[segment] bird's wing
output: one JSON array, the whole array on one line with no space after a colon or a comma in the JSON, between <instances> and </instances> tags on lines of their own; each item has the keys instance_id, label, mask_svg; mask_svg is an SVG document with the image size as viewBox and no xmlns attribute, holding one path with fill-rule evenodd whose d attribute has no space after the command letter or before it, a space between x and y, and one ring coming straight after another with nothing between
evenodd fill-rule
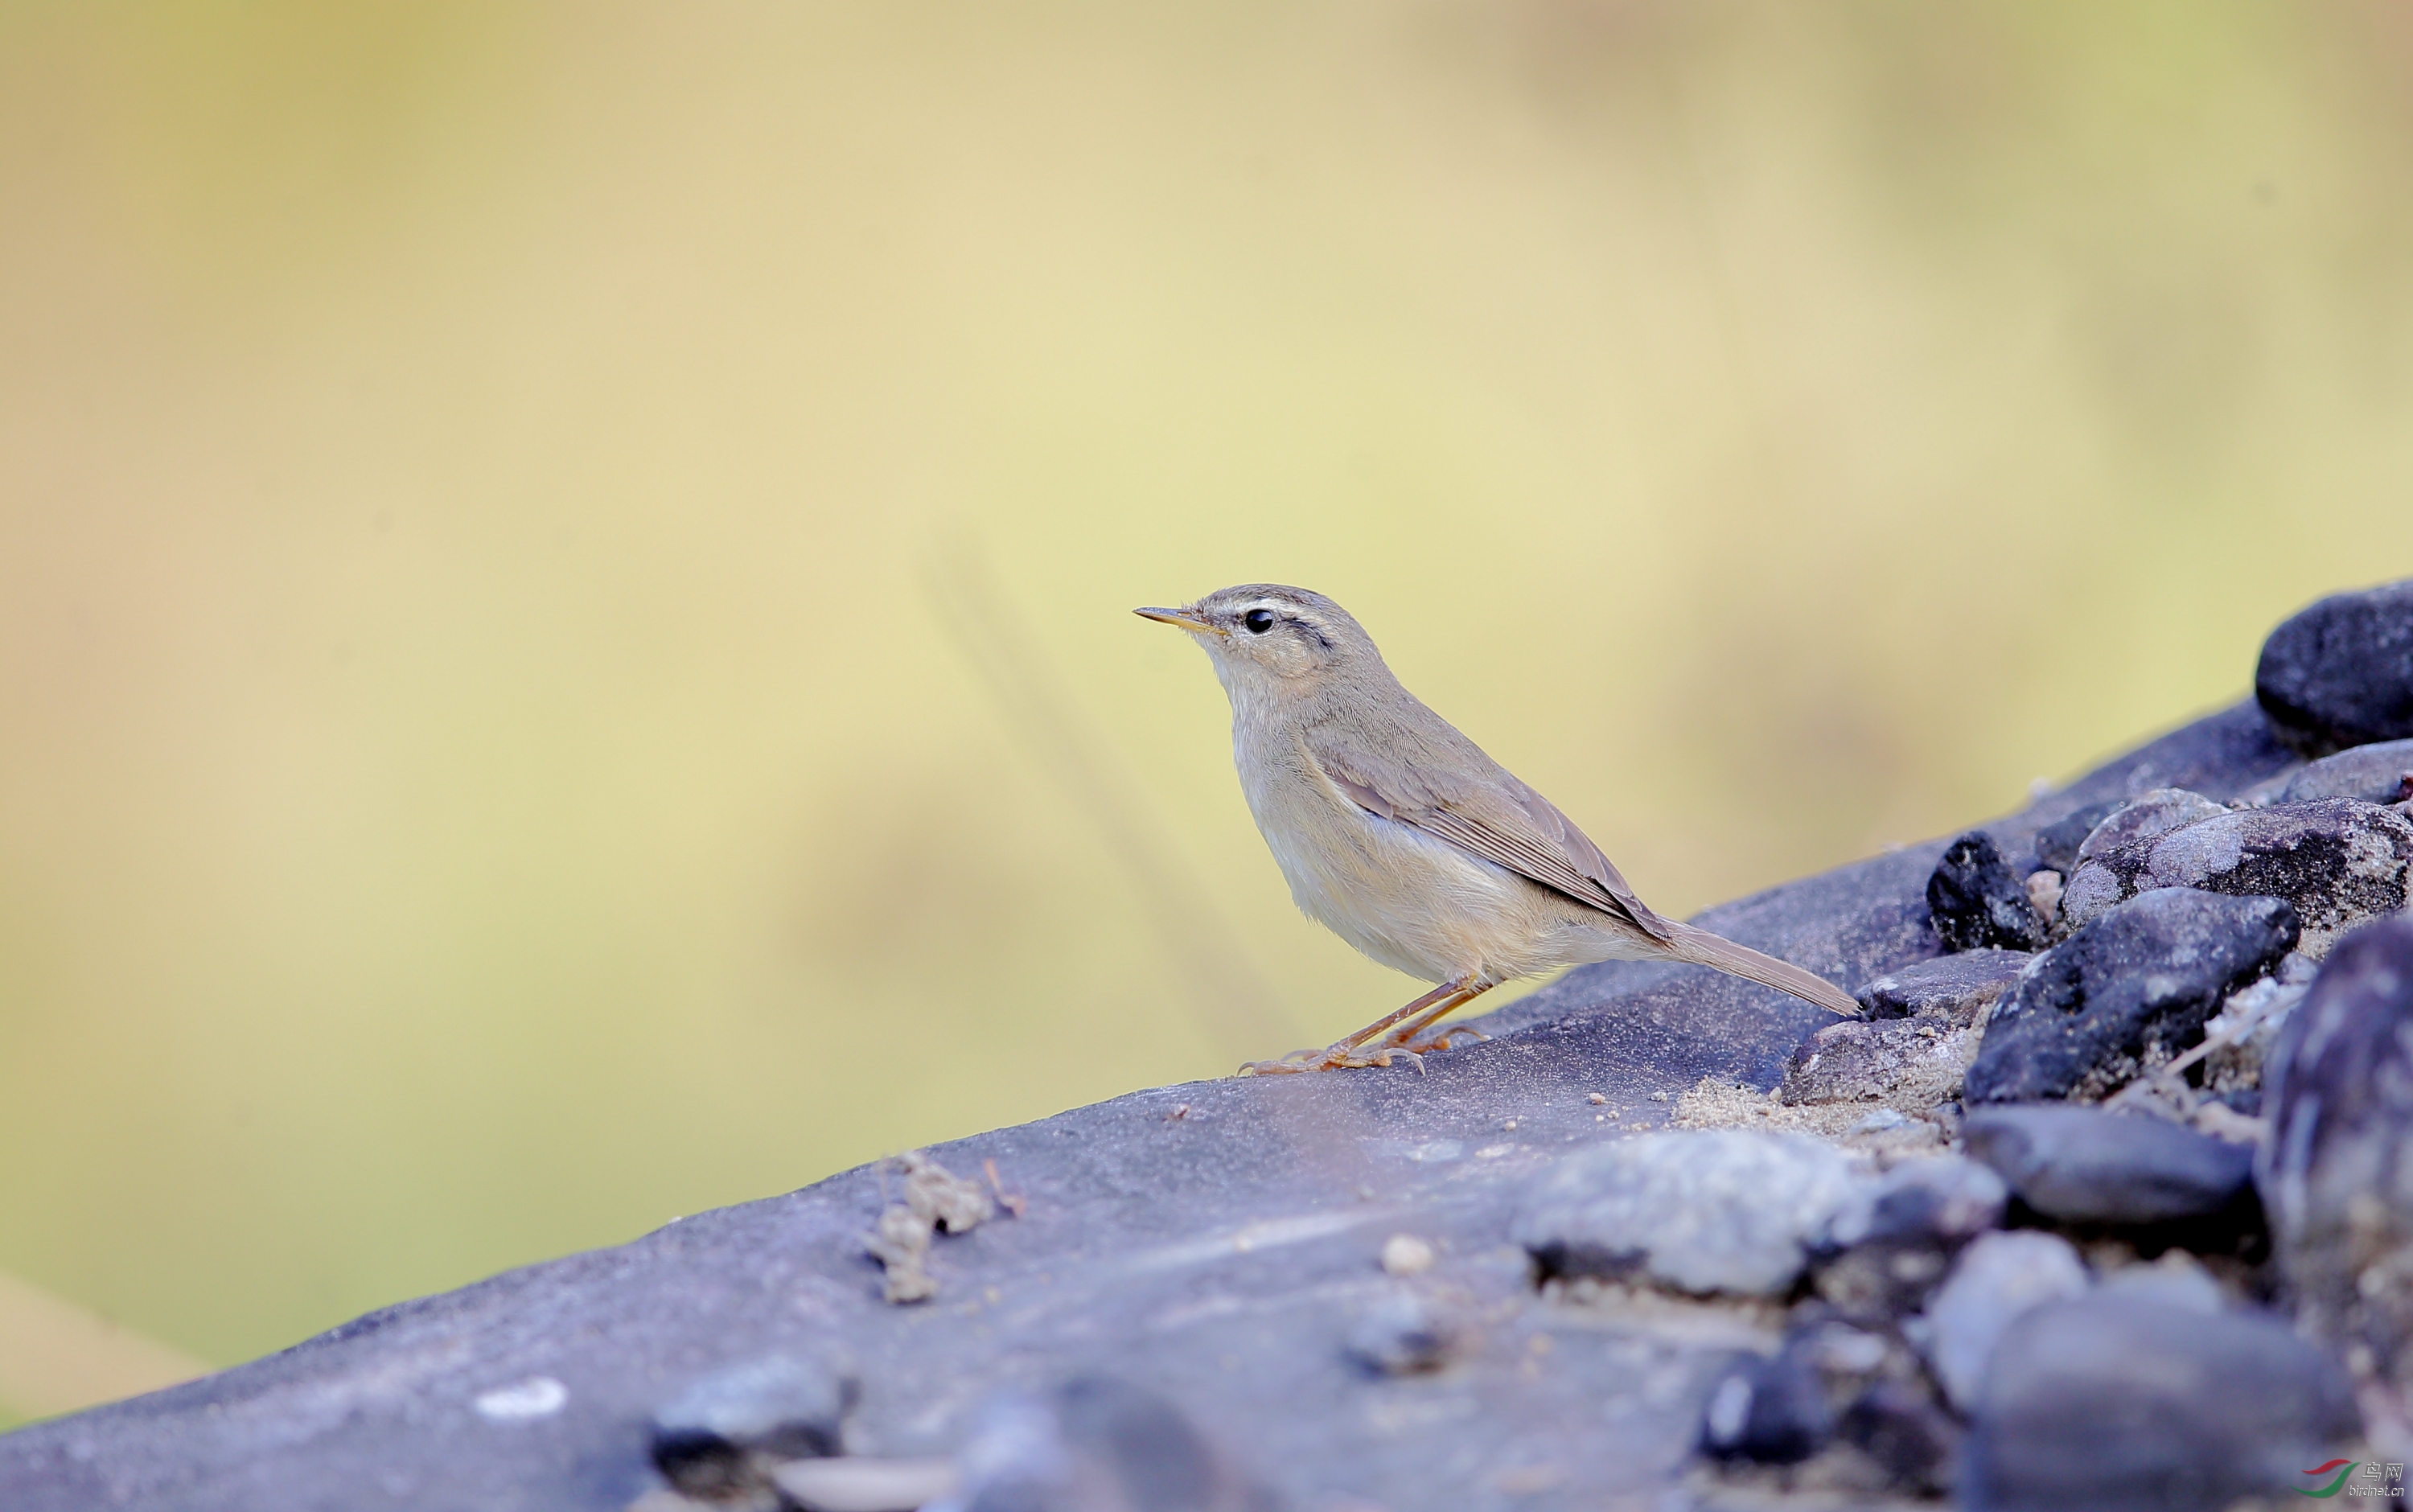
<instances>
[{"instance_id":1,"label":"bird's wing","mask_svg":"<svg viewBox=\"0 0 2413 1512\"><path fill-rule=\"evenodd\" d=\"M1443 782L1413 765L1380 758L1326 726L1310 732L1306 745L1316 763L1351 800L1371 814L1414 827L1577 901L1618 917L1662 943L1674 939L1669 925L1643 903L1594 843L1556 807L1486 757L1487 778Z\"/></svg>"}]
</instances>

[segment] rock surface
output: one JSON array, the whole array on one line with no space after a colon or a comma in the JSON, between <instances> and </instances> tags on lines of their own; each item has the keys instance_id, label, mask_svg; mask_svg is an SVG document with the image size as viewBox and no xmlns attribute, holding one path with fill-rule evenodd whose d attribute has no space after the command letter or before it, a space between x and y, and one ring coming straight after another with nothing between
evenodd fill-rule
<instances>
[{"instance_id":1,"label":"rock surface","mask_svg":"<svg viewBox=\"0 0 2413 1512\"><path fill-rule=\"evenodd\" d=\"M2272 1127L2258 1177L2280 1264L2304 1325L2317 1336L2369 1352L2375 1369L2405 1388L2413 1383L2413 916L2400 915L2351 934L2336 948L2278 1035L2263 1088Z\"/></svg>"},{"instance_id":2,"label":"rock surface","mask_svg":"<svg viewBox=\"0 0 2413 1512\"><path fill-rule=\"evenodd\" d=\"M2315 757L2346 747L2413 737L2413 579L2319 600L2279 625L2265 641L2256 674L2256 696L2264 713L2285 740Z\"/></svg>"},{"instance_id":3,"label":"rock surface","mask_svg":"<svg viewBox=\"0 0 2413 1512\"><path fill-rule=\"evenodd\" d=\"M1963 1086L1970 1102L2030 1101L2068 1096L2099 1097L2195 1043L2224 994L2262 973L2294 947L2298 933L2292 908L2276 897L2231 897L2181 888L2162 888L2118 904L2036 959L1997 1004Z\"/></svg>"},{"instance_id":4,"label":"rock surface","mask_svg":"<svg viewBox=\"0 0 2413 1512\"><path fill-rule=\"evenodd\" d=\"M2236 1202L2253 1182L2253 1150L2155 1118L2117 1114L2080 1104L1989 1106L1972 1111L1962 1129L1968 1152L2000 1174L2012 1192L2032 1209L2051 1218L2080 1223L2146 1225L2216 1215Z\"/></svg>"},{"instance_id":5,"label":"rock surface","mask_svg":"<svg viewBox=\"0 0 2413 1512\"><path fill-rule=\"evenodd\" d=\"M2301 1472L2351 1443L2360 1428L2350 1386L2337 1365L2278 1321L2264 1315L2202 1312L2123 1296L2102 1296L2036 1308L2004 1337L1975 1410L1959 1487L1961 1505L1997 1512L2132 1512L2139 1508L2216 1512L2256 1493L2283 1498L2307 1484Z\"/></svg>"},{"instance_id":6,"label":"rock surface","mask_svg":"<svg viewBox=\"0 0 2413 1512\"><path fill-rule=\"evenodd\" d=\"M2227 812L2088 858L2069 879L2062 898L2063 918L2071 926L2082 926L2122 899L2154 888L2185 887L2235 896L2284 897L2296 909L2305 952L2317 959L2338 934L2369 919L2401 910L2413 900L2413 820L2391 808L2346 799L2329 800Z\"/></svg>"},{"instance_id":7,"label":"rock surface","mask_svg":"<svg viewBox=\"0 0 2413 1512\"><path fill-rule=\"evenodd\" d=\"M792 1193L693 1217L615 1249L553 1261L371 1315L276 1355L171 1390L0 1435L0 1505L14 1512L79 1512L117 1505L216 1512L444 1507L618 1512L640 1495L667 1495L649 1457L647 1419L698 1379L771 1355L844 1351L863 1383L841 1433L850 1457L955 1458L970 1489L1009 1482L970 1473L1071 1431L1014 1429L1008 1420L1077 1380L1116 1380L1162 1401L1244 1481L1305 1510L1372 1505L1393 1512L1546 1512L1659 1502L1689 1469L1710 1393L1740 1350L1772 1352L1778 1336L1749 1304L1606 1297L1589 1303L1537 1292L1509 1227L1520 1194L1552 1162L1663 1122L1674 1101L1709 1077L1766 1090L1826 1015L1775 992L1695 968L1613 962L1578 971L1483 1020L1493 1040L1387 1072L1221 1081L1150 1090L929 1150L949 1170L973 1174L992 1160L1025 1209L935 1241L939 1296L908 1307L882 1301L881 1268L863 1250L896 1177L866 1166ZM1923 890L1945 847L1939 841L1876 858L1710 910L1698 923L1839 980L1869 983L1937 955ZM2181 786L2225 802L2301 764L2245 704L2157 740L1986 829L2005 854L2030 854L2040 830L2156 788ZM1482 1323L1438 1371L1370 1371L1347 1348L1352 1321L1402 1283L1378 1264L1386 1238L1415 1234L1436 1256L1413 1281ZM1921 1486L1957 1430L1911 1383L1879 1380L1838 1417L1835 1436ZM1902 1242L1894 1257L1945 1264L1957 1232L1987 1211L1975 1201L1937 1200L1934 1241ZM541 1379L544 1412L486 1415L477 1401Z\"/></svg>"},{"instance_id":8,"label":"rock surface","mask_svg":"<svg viewBox=\"0 0 2413 1512\"><path fill-rule=\"evenodd\" d=\"M2227 813L2226 807L2184 789L2166 788L2145 793L2106 816L2080 843L2075 857L2080 863L2138 843L2150 840L2177 828Z\"/></svg>"}]
</instances>

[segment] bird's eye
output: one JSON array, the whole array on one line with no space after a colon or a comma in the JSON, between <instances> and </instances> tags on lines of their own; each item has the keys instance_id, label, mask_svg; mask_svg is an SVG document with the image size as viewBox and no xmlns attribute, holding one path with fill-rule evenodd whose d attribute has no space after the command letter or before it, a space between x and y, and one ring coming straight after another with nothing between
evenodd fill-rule
<instances>
[{"instance_id":1,"label":"bird's eye","mask_svg":"<svg viewBox=\"0 0 2413 1512\"><path fill-rule=\"evenodd\" d=\"M1250 632L1259 634L1266 633L1275 623L1276 615L1265 607L1250 610L1243 617L1241 622Z\"/></svg>"}]
</instances>

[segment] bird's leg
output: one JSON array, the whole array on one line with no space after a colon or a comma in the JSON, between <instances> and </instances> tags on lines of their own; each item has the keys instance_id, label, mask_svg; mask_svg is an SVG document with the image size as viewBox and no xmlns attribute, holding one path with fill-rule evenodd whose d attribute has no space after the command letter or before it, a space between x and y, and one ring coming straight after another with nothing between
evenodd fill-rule
<instances>
[{"instance_id":1,"label":"bird's leg","mask_svg":"<svg viewBox=\"0 0 2413 1512\"><path fill-rule=\"evenodd\" d=\"M1493 984L1484 983L1469 986L1454 998L1436 1004L1422 1015L1392 1030L1382 1042L1383 1048L1418 1055L1429 1051L1447 1048L1454 1038L1470 1037L1478 1040L1489 1038L1480 1030L1463 1026L1431 1034L1425 1032L1442 1018L1488 989Z\"/></svg>"},{"instance_id":2,"label":"bird's leg","mask_svg":"<svg viewBox=\"0 0 2413 1512\"><path fill-rule=\"evenodd\" d=\"M1387 1038L1369 1054L1360 1054L1361 1047L1404 1020L1414 1020L1416 1027L1429 1022L1485 988L1470 986L1468 977L1442 984L1400 1008L1319 1051L1299 1051L1277 1060L1248 1062L1240 1068L1243 1075L1266 1075L1387 1065L1395 1047Z\"/></svg>"}]
</instances>

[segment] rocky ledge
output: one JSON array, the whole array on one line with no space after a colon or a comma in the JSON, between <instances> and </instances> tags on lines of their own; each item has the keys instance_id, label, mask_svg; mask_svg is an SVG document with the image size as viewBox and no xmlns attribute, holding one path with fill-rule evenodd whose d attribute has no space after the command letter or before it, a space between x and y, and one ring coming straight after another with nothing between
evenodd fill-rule
<instances>
[{"instance_id":1,"label":"rocky ledge","mask_svg":"<svg viewBox=\"0 0 2413 1512\"><path fill-rule=\"evenodd\" d=\"M2349 1475L2362 1490L2401 1486L2413 1347L2413 583L2319 602L2272 634L2249 702L2155 740L2006 819L1716 908L1702 922L1855 989L1867 1016L1840 1023L1784 996L1695 969L1620 963L1582 970L1489 1018L1490 1041L1385 1070L1157 1089L941 1148L365 1317L278 1355L183 1386L0 1437L0 1504L18 1512L96 1508L783 1508L979 1512L1351 1512L1694 1505L2217 1508Z\"/></svg>"}]
</instances>

